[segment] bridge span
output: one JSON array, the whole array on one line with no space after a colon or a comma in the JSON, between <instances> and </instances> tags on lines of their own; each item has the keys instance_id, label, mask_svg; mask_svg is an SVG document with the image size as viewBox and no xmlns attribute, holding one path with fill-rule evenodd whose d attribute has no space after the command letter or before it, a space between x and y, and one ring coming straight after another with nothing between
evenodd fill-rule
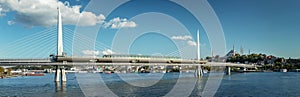
<instances>
[{"instance_id":1,"label":"bridge span","mask_svg":"<svg viewBox=\"0 0 300 97\"><path fill-rule=\"evenodd\" d=\"M62 59L69 59L67 60L62 60L58 61L58 57L54 58L53 56L53 58L35 59L0 59L0 66L10 66L25 65L36 66L47 65L56 66L56 71L55 80L56 82L60 81L65 82L66 80L66 76L65 71L63 66L68 66L66 65L73 66L195 66L198 68L194 71L197 77L203 76L203 73L202 66L208 66L212 67L217 66L222 67L226 67L226 74L229 75L231 74L231 70L230 67L239 67L250 68L254 68L258 67L256 65L242 64L231 63L217 62L208 62L205 60L195 60L179 59L173 60L175 59L155 59L135 58L128 58L130 59L122 58L73 58L71 61L70 57ZM98 61L101 60L103 61Z\"/></svg>"},{"instance_id":2,"label":"bridge span","mask_svg":"<svg viewBox=\"0 0 300 97\"><path fill-rule=\"evenodd\" d=\"M70 62L66 61L58 62L53 62L51 58L47 58L49 59L0 59L0 66L10 66L25 65L29 65L34 66L34 65L38 66L43 65L57 65L62 66L66 65L81 66L156 66L154 65L161 66L200 66L221 66L240 67L253 68L257 67L256 65L242 64L233 63L215 62L208 62L204 60L200 61L194 60L182 60L182 62L170 63L169 64L167 60L164 60L167 62L164 62L160 60L151 60L151 62L146 63L134 62L134 63L128 59L127 58L127 62L122 59L109 59L114 61L104 62L100 62L78 61Z\"/></svg>"}]
</instances>

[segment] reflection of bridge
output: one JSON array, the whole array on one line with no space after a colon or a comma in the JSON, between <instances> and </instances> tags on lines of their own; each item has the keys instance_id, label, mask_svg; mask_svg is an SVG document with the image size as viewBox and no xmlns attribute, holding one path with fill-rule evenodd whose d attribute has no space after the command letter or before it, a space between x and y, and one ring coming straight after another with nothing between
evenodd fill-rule
<instances>
[{"instance_id":1,"label":"reflection of bridge","mask_svg":"<svg viewBox=\"0 0 300 97\"><path fill-rule=\"evenodd\" d=\"M195 75L200 78L203 74L201 66L226 66L227 68L227 74L230 74L230 67L243 67L252 68L256 67L252 65L240 64L229 63L213 62L208 62L205 60L200 60L200 53L199 36L199 32L197 33L198 53L197 60L192 60L176 58L163 58L165 57L159 58L156 57L152 58L143 58L145 57L138 58L134 58L128 57L130 58L118 57L115 58L111 57L103 57L99 58L91 57L68 57L63 54L62 24L60 11L58 8L58 15L57 34L58 32L57 39L57 54L56 56L52 55L51 56L50 58L42 59L0 59L0 66L6 66L27 65L39 65L37 66L44 65L51 65L56 66L55 82L59 82L61 80L62 82L66 81L66 77L64 67L62 66L69 65L81 65L88 66L86 65L95 66L148 66L155 66L153 65L162 66L197 66L196 70L195 71Z\"/></svg>"}]
</instances>

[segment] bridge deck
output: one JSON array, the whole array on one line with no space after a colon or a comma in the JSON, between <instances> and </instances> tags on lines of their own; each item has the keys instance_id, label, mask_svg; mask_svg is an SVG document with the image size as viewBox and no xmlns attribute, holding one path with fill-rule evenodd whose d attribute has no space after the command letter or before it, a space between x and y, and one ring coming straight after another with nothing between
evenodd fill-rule
<instances>
[{"instance_id":1,"label":"bridge deck","mask_svg":"<svg viewBox=\"0 0 300 97\"><path fill-rule=\"evenodd\" d=\"M179 66L177 65L184 66L200 66L198 65L205 66L227 66L242 67L253 68L257 66L253 65L241 64L229 63L213 62L209 62L205 64L190 64L172 63L101 63L83 62L64 62L66 63L60 62L0 62L0 66L8 66L25 65L38 65L36 66L45 65L66 65L83 66L88 66L86 65L95 66Z\"/></svg>"}]
</instances>

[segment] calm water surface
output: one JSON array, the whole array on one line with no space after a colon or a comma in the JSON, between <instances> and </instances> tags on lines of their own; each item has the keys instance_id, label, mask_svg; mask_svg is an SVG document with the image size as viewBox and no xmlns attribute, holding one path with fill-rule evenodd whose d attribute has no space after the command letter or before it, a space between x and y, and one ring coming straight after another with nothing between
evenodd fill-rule
<instances>
[{"instance_id":1,"label":"calm water surface","mask_svg":"<svg viewBox=\"0 0 300 97\"><path fill-rule=\"evenodd\" d=\"M273 72L269 73L235 73L230 76L224 75L222 79L221 83L215 95L216 97L225 96L232 96L236 97L247 96L259 96L270 97L277 96L281 97L292 96L300 96L300 73L292 72L283 73L279 72ZM77 80L75 74L67 74L67 81L66 85L62 86L57 86L55 82L53 82L54 76L53 74L47 74L41 77L35 76L29 76L10 78L4 79L0 79L0 96L31 96L47 97L60 96L81 97L85 95L80 88ZM154 85L147 87L139 87L133 86L123 81L119 78L117 74L99 74L102 78L111 91L113 91L116 95L121 96L151 96L155 97L159 96L163 96L169 92L173 88L177 81L180 73L166 73L159 82ZM207 74L200 80L198 80L197 84L191 94L192 97L197 96L203 89L207 80ZM157 77L153 76L155 77L144 79L140 79L133 76L135 74L126 74L131 82L146 82L150 80L154 80L159 79L162 74L157 74ZM181 77L186 80L195 80L192 73L182 73ZM147 76L147 74L139 74L142 76ZM197 88L198 86L202 86L202 89Z\"/></svg>"}]
</instances>

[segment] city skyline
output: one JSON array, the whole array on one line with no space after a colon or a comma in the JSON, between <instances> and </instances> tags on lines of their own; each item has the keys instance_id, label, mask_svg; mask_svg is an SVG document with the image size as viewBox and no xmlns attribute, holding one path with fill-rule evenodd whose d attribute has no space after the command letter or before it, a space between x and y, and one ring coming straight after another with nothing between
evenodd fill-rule
<instances>
[{"instance_id":1,"label":"city skyline","mask_svg":"<svg viewBox=\"0 0 300 97\"><path fill-rule=\"evenodd\" d=\"M219 0L207 0L214 10L222 26L224 32L226 45L226 51L232 50L232 45L235 45L237 51L242 46L244 50L244 54L248 54L248 49L251 49L251 53L263 53L288 58L288 57L299 58L299 53L297 51L300 47L295 45L299 40L297 36L300 29L296 26L300 24L300 20L296 17L300 15L297 11L300 1L292 0L287 1L281 0L264 1L254 0L248 0L244 1L234 0L225 1ZM81 23L78 23L80 27L96 27L99 25L104 25L99 31L100 35L96 37L98 41L110 47L119 28L132 30L135 29L145 29L141 22L149 22L155 24L152 19L142 21L129 19L138 12L141 11L141 12L154 9L143 3L141 3L136 6L145 8L137 11L134 7L129 7L123 8L108 16L101 14L101 12L89 12L83 9L88 4L89 0L67 1L58 1L54 0L33 2L33 1L25 3L20 3L17 1L0 1L0 29L2 29L0 38L1 48L5 48L11 44L8 44L23 37L29 36L33 34L56 26L56 5L59 4L62 8L63 21L64 27L74 30L77 23L76 15L79 16L81 14L86 17L86 21L78 21ZM187 26L187 31L190 35L176 31L182 31L172 27L179 25L173 24L156 22L159 24L168 26L151 32L137 38L135 42L131 45L129 52L133 54L158 55L167 55L177 50L174 41L178 42L181 46L193 50L188 53L192 55L187 58L196 58L196 48L195 44L196 36L196 32L199 28L201 39L201 57L204 58L211 55L211 47L205 31L201 26L201 24L195 24L195 19L188 18L192 16L180 7L172 6L170 8L175 9L168 13L176 18L178 21L182 22ZM92 51L86 50L87 53L123 53L108 47ZM175 33L172 37L168 37L159 34L164 32L159 32L162 31L174 31ZM166 2L157 0L162 3L155 7L164 9L166 5L173 5ZM170 10L160 10L161 13L165 13ZM156 14L157 18L161 18L160 14ZM180 20L175 16L183 16ZM52 4L45 5L45 1ZM164 17L163 16L163 20L169 19ZM70 16L74 16L76 18L70 18ZM45 11L49 7L51 8ZM42 19L48 19L46 21Z\"/></svg>"}]
</instances>

